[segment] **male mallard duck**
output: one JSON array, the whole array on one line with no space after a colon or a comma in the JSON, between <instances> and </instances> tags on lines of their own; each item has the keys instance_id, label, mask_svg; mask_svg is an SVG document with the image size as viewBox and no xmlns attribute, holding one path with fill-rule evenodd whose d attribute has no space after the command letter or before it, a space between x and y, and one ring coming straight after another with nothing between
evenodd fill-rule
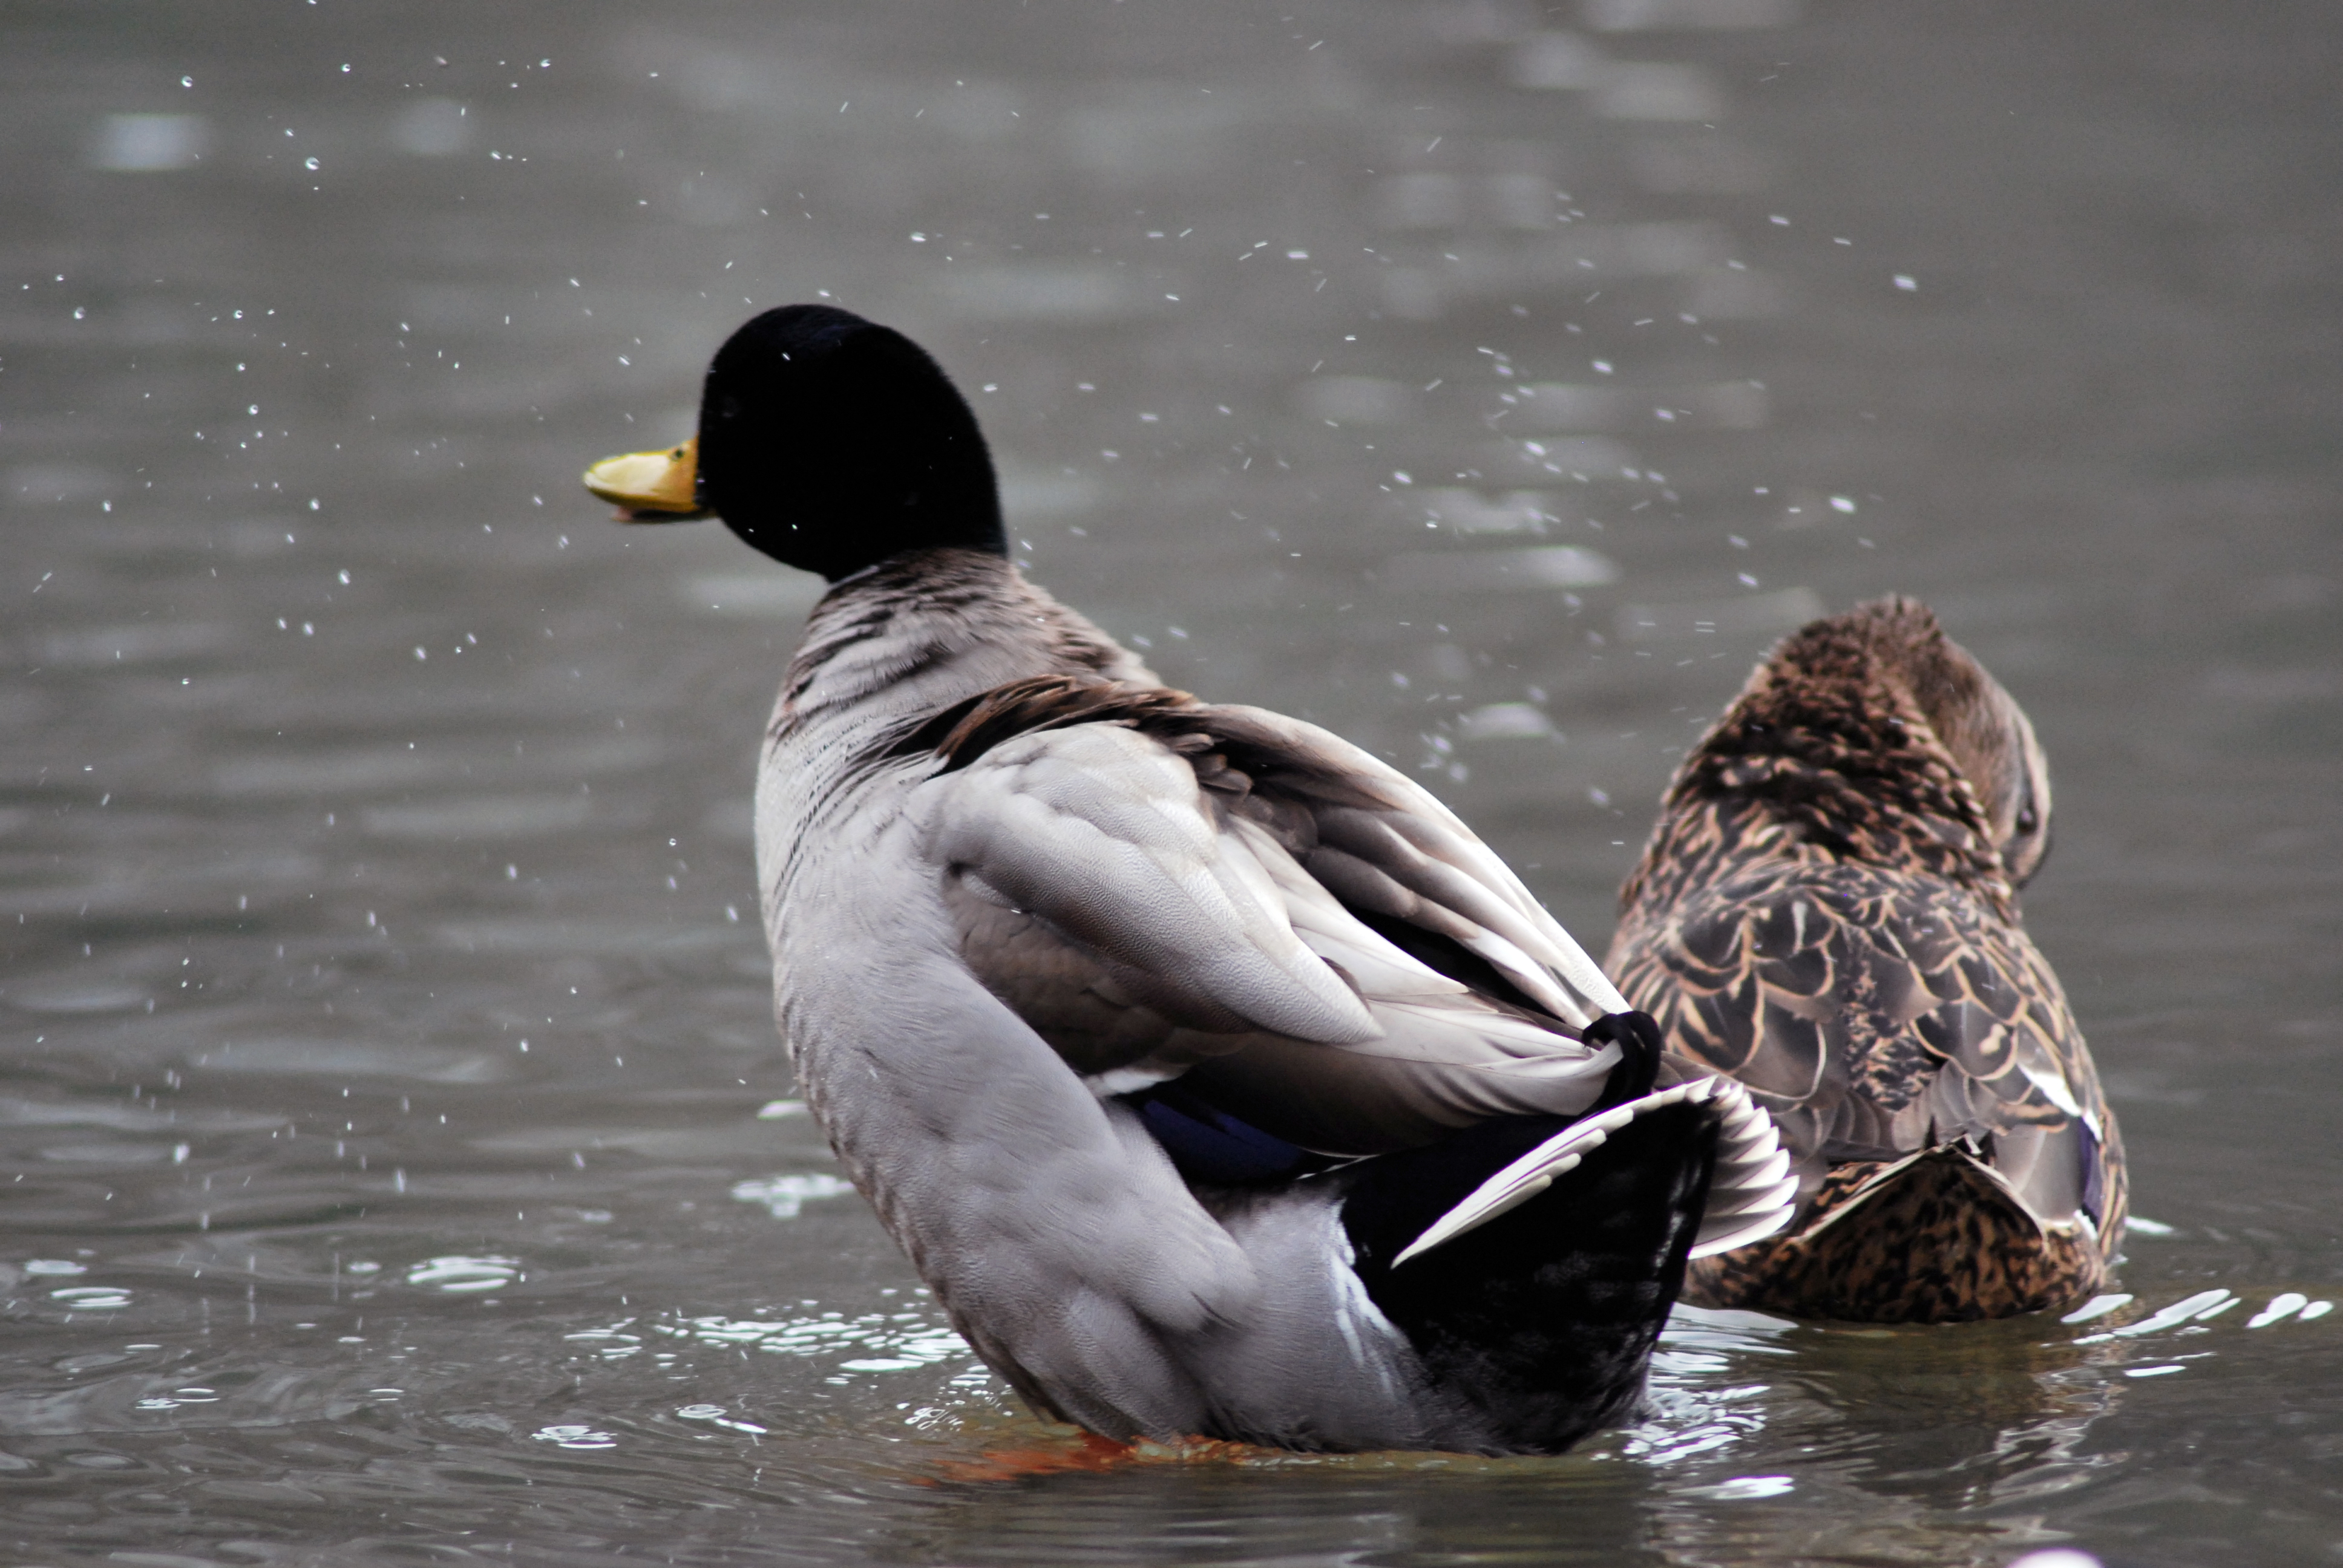
<instances>
[{"instance_id":1,"label":"male mallard duck","mask_svg":"<svg viewBox=\"0 0 2343 1568\"><path fill-rule=\"evenodd\" d=\"M1672 1054L1739 1080L1780 1120L1800 1181L1799 1219L1775 1239L1707 1259L1693 1271L1688 1301L1825 1317L1906 1322L1997 1317L2063 1304L2100 1287L2120 1242L2127 1203L2121 1139L2058 981L2021 928L2016 893L2048 853L2050 796L2046 760L2024 712L1917 601L1893 597L1807 626L1775 649L1679 769L1641 863L1622 889L1623 917L1606 961L1625 992L1659 1020Z\"/></svg>"},{"instance_id":2,"label":"male mallard duck","mask_svg":"<svg viewBox=\"0 0 2343 1568\"><path fill-rule=\"evenodd\" d=\"M1770 1122L1725 1080L1659 1072L1658 1036L1490 851L1421 787L1312 725L1169 689L1126 649L1024 578L1008 558L991 466L973 416L938 366L903 336L835 308L799 305L758 316L723 345L708 373L695 443L596 466L588 485L642 521L714 513L758 550L831 580L786 675L759 771L757 853L780 1023L807 1101L847 1170L975 1350L1035 1406L1113 1439L1204 1436L1322 1450L1558 1451L1631 1407L1688 1256L1761 1236L1786 1218L1793 1186Z\"/></svg>"}]
</instances>

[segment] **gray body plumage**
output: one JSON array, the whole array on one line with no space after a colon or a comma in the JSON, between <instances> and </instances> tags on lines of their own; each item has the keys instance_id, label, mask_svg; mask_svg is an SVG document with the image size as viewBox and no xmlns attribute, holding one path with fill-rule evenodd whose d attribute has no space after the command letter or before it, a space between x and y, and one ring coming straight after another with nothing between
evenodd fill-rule
<instances>
[{"instance_id":1,"label":"gray body plumage","mask_svg":"<svg viewBox=\"0 0 2343 1568\"><path fill-rule=\"evenodd\" d=\"M850 1174L978 1352L1034 1403L1111 1437L1214 1435L1311 1448L1506 1446L1489 1412L1442 1384L1351 1270L1342 1173L1245 1192L1192 1189L1120 1093L1188 1072L1258 1123L1332 1154L1374 1154L1504 1113L1577 1114L1593 1105L1620 1053L1584 1045L1554 1027L1625 1010L1614 990L1484 848L1413 783L1322 731L1253 709L1190 708L1179 721L1211 728L1216 752L1141 721L1027 725L962 764L903 742L907 731L1002 689L1054 676L1144 695L1161 685L1135 658L992 554L942 548L906 553L839 583L814 613L768 731L755 812L763 914L774 957L777 1013L808 1101ZM1703 1243L1727 1243L1787 1199L1769 1125L1724 1090L1725 1142ZM1437 974L1361 923L1349 906L1435 925L1491 967L1522 1006ZM1292 775L1276 789L1229 771L1222 755L1264 758Z\"/></svg>"},{"instance_id":2,"label":"gray body plumage","mask_svg":"<svg viewBox=\"0 0 2343 1568\"><path fill-rule=\"evenodd\" d=\"M1240 1236L1317 1255L1335 1220L1325 1198L1272 1202L1231 1231L1206 1212L1131 1112L1101 1098L969 970L940 864L922 841L924 768L868 761L905 721L1021 678L1077 669L1147 686L1156 678L1088 622L1026 586L1006 562L957 551L943 567L960 586L848 583L823 602L785 682L760 771L756 823L765 917L776 960L776 1011L806 1096L842 1161L970 1342L1031 1401L1107 1435L1168 1437L1205 1432L1216 1409L1249 1402L1216 1386L1215 1370L1258 1390L1263 1371L1301 1389L1392 1390L1338 1425L1414 1428L1413 1379L1398 1336L1326 1270L1258 1269ZM1356 1318L1351 1338L1314 1332L1339 1302ZM1292 1401L1295 1422L1327 1420L1307 1396ZM1282 1320L1310 1327L1267 1347ZM1349 1360L1356 1340L1356 1365L1309 1365L1332 1353Z\"/></svg>"}]
</instances>

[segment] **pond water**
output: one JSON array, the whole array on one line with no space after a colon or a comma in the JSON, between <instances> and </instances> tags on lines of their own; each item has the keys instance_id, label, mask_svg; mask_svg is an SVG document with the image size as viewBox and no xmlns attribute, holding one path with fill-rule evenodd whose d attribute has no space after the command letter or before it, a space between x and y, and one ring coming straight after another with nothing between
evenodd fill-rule
<instances>
[{"instance_id":1,"label":"pond water","mask_svg":"<svg viewBox=\"0 0 2343 1568\"><path fill-rule=\"evenodd\" d=\"M2343 1319L2266 1308L2343 1296L2337 1242L2343 914L2343 322L2330 7L1648 0L1123 4L172 5L20 3L0 12L0 1553L21 1563L1998 1563L2062 1543L2122 1564L2303 1563L2343 1553ZM577 486L586 461L685 435L706 355L751 308L820 297L905 327L952 369L993 435L1021 558L1184 687L1306 715L1423 772L1596 952L1672 760L1783 628L1885 590L1920 594L2028 707L2056 769L2059 847L2027 904L2101 1061L2135 1161L2127 1306L2104 1319L1878 1331L1682 1312L1658 1362L1647 1418L1558 1461L1156 1452L1114 1466L1025 1414L945 1327L799 1108L770 1023L746 806L756 738L813 586L709 528L619 531Z\"/></svg>"}]
</instances>

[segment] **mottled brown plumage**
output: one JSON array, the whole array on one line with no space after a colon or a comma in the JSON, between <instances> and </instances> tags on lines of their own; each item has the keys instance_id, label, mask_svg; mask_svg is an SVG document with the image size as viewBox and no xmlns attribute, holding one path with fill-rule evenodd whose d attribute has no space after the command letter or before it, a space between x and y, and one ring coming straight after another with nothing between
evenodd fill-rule
<instances>
[{"instance_id":1,"label":"mottled brown plumage","mask_svg":"<svg viewBox=\"0 0 2343 1568\"><path fill-rule=\"evenodd\" d=\"M1892 598L1809 625L1778 647L1678 770L1643 859L1622 890L1623 916L1606 965L1630 1000L1659 1020L1672 1051L1743 1081L1775 1114L1802 1178L1799 1219L1780 1236L1695 1264L1685 1300L1824 1317L1902 1322L1996 1317L2062 1304L2098 1288L2122 1236L2127 1191L2120 1138L2058 981L2021 928L2016 891L2046 854L2049 788L2044 759L2024 713L1918 602Z\"/></svg>"}]
</instances>

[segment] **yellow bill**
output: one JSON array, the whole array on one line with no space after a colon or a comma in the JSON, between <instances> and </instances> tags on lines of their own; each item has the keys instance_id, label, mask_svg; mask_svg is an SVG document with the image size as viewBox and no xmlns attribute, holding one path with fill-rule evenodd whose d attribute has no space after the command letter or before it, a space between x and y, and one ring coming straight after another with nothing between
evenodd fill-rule
<instances>
[{"instance_id":1,"label":"yellow bill","mask_svg":"<svg viewBox=\"0 0 2343 1568\"><path fill-rule=\"evenodd\" d=\"M593 495L618 506L622 520L637 522L676 522L710 516L697 498L697 436L672 449L624 455L603 459L584 471L583 483Z\"/></svg>"}]
</instances>

